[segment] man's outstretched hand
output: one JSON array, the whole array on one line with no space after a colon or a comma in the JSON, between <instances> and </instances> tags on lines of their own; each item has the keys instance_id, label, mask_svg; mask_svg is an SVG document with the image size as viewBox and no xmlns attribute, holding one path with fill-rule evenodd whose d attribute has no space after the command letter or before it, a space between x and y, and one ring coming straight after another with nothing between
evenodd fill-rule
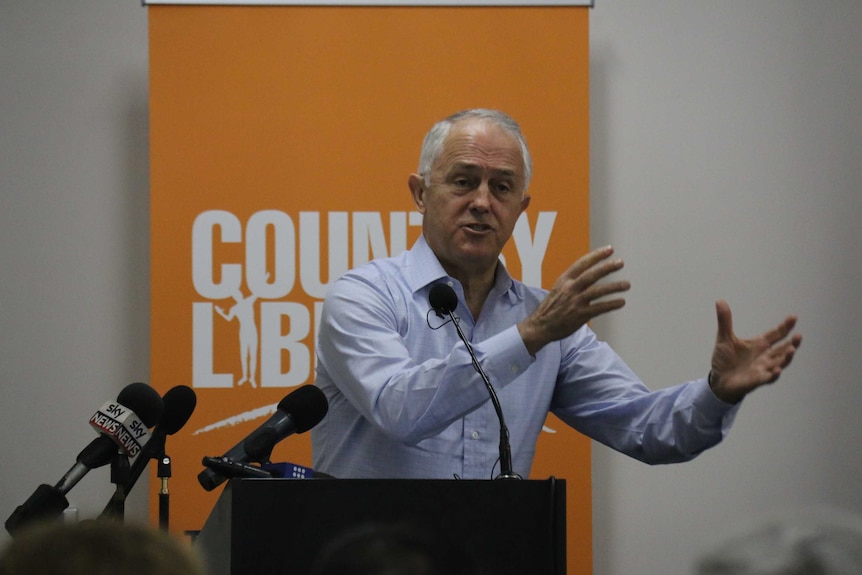
<instances>
[{"instance_id":1,"label":"man's outstretched hand","mask_svg":"<svg viewBox=\"0 0 862 575\"><path fill-rule=\"evenodd\" d=\"M790 363L802 340L802 335L796 334L790 335L797 322L797 316L790 315L779 325L757 337L750 339L739 339L733 332L731 311L728 303L720 299L716 304L718 330L715 347L713 353L709 383L712 390L718 398L729 403L737 403L750 392L763 385L775 382L783 371Z\"/></svg>"}]
</instances>

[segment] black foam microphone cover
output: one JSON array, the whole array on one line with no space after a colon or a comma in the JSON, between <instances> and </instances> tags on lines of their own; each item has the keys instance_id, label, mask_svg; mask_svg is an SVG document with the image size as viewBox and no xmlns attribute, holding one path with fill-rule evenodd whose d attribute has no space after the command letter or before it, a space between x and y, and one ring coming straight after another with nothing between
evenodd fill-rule
<instances>
[{"instance_id":1,"label":"black foam microphone cover","mask_svg":"<svg viewBox=\"0 0 862 575\"><path fill-rule=\"evenodd\" d=\"M457 296L453 288L446 284L438 283L433 286L429 293L429 303L438 315L451 313L457 308L458 300Z\"/></svg>"},{"instance_id":2,"label":"black foam microphone cover","mask_svg":"<svg viewBox=\"0 0 862 575\"><path fill-rule=\"evenodd\" d=\"M123 388L117 397L117 402L133 411L144 424L149 428L157 424L160 420L164 411L164 403L162 399L154 389L146 383L137 382L128 385Z\"/></svg>"},{"instance_id":3,"label":"black foam microphone cover","mask_svg":"<svg viewBox=\"0 0 862 575\"><path fill-rule=\"evenodd\" d=\"M323 392L317 387L310 385L306 385L296 389L281 400L278 405L278 410L291 415L296 433L304 433L319 423L328 412L328 402Z\"/></svg>"},{"instance_id":4,"label":"black foam microphone cover","mask_svg":"<svg viewBox=\"0 0 862 575\"><path fill-rule=\"evenodd\" d=\"M181 385L172 388L166 392L162 398L164 405L164 413L157 429L167 435L172 435L179 431L187 422L191 416L196 406L196 395L193 389L187 386Z\"/></svg>"}]
</instances>

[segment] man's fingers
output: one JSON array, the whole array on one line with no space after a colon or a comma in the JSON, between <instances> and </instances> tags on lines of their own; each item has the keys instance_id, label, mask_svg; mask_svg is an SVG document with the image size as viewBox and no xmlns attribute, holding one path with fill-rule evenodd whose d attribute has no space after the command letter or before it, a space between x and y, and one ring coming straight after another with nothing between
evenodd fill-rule
<instances>
[{"instance_id":1,"label":"man's fingers","mask_svg":"<svg viewBox=\"0 0 862 575\"><path fill-rule=\"evenodd\" d=\"M732 316L730 308L727 302L723 300L718 300L716 303L716 311L718 326L718 340L729 340L733 338Z\"/></svg>"},{"instance_id":2,"label":"man's fingers","mask_svg":"<svg viewBox=\"0 0 862 575\"><path fill-rule=\"evenodd\" d=\"M784 339L794 328L797 322L797 316L788 316L783 322L774 328L766 332L763 337L770 345L774 344Z\"/></svg>"},{"instance_id":3,"label":"man's fingers","mask_svg":"<svg viewBox=\"0 0 862 575\"><path fill-rule=\"evenodd\" d=\"M583 292L583 296L586 301L593 305L600 303L595 301L606 296L617 293L621 293L629 290L631 286L629 281L622 280L620 281L603 283L593 285Z\"/></svg>"},{"instance_id":4,"label":"man's fingers","mask_svg":"<svg viewBox=\"0 0 862 575\"><path fill-rule=\"evenodd\" d=\"M610 300L603 300L590 305L586 314L588 318L587 321L588 321L606 313L619 309L625 306L625 299L621 298L617 298Z\"/></svg>"},{"instance_id":5,"label":"man's fingers","mask_svg":"<svg viewBox=\"0 0 862 575\"><path fill-rule=\"evenodd\" d=\"M589 305L594 300L608 294L627 290L631 287L628 282L610 282L606 284L597 283L607 276L623 268L624 264L623 259L608 259L613 253L613 249L610 245L595 250L583 256L559 277L552 291L558 292L565 298L573 298L582 305Z\"/></svg>"},{"instance_id":6,"label":"man's fingers","mask_svg":"<svg viewBox=\"0 0 862 575\"><path fill-rule=\"evenodd\" d=\"M612 246L604 246L588 253L581 257L574 264L573 263L563 275L569 279L575 279L579 278L598 263L606 259L612 255L614 251Z\"/></svg>"},{"instance_id":7,"label":"man's fingers","mask_svg":"<svg viewBox=\"0 0 862 575\"><path fill-rule=\"evenodd\" d=\"M579 291L583 291L594 285L600 280L613 273L623 268L624 264L623 260L619 259L613 259L600 262L590 268L574 280L575 286Z\"/></svg>"},{"instance_id":8,"label":"man's fingers","mask_svg":"<svg viewBox=\"0 0 862 575\"><path fill-rule=\"evenodd\" d=\"M771 349L770 356L776 364L780 365L782 369L788 366L794 357L799 341L794 339L794 340L787 341L780 345L776 346Z\"/></svg>"},{"instance_id":9,"label":"man's fingers","mask_svg":"<svg viewBox=\"0 0 862 575\"><path fill-rule=\"evenodd\" d=\"M558 287L563 290L574 295L586 295L601 280L613 273L623 268L624 262L620 259L609 259L611 260L598 261L588 268L575 275L575 268L570 268L569 272L560 278L558 282ZM596 296L588 296L589 300L595 299ZM612 285L618 285L618 282Z\"/></svg>"}]
</instances>

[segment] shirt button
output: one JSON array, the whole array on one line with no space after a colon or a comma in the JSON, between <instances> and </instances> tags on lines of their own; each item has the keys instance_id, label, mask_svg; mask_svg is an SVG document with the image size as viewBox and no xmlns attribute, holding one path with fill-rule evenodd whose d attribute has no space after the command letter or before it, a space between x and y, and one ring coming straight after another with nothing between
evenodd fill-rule
<instances>
[{"instance_id":1,"label":"shirt button","mask_svg":"<svg viewBox=\"0 0 862 575\"><path fill-rule=\"evenodd\" d=\"M479 439L480 435L479 432L475 431L473 431L471 435L472 439L476 440Z\"/></svg>"},{"instance_id":2,"label":"shirt button","mask_svg":"<svg viewBox=\"0 0 862 575\"><path fill-rule=\"evenodd\" d=\"M519 372L519 369L517 365L514 364L510 366L510 370L512 374L515 374Z\"/></svg>"}]
</instances>

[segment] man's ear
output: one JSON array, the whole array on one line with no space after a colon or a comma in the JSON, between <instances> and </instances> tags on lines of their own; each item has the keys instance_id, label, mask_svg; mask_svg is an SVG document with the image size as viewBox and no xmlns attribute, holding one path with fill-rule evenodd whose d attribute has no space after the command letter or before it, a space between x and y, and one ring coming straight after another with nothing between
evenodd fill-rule
<instances>
[{"instance_id":1,"label":"man's ear","mask_svg":"<svg viewBox=\"0 0 862 575\"><path fill-rule=\"evenodd\" d=\"M418 210L421 214L425 214L425 196L426 190L423 177L417 173L412 173L408 179L408 185L415 204Z\"/></svg>"},{"instance_id":2,"label":"man's ear","mask_svg":"<svg viewBox=\"0 0 862 575\"><path fill-rule=\"evenodd\" d=\"M526 195L522 198L520 208L522 213L527 209L530 203L531 197L532 196Z\"/></svg>"}]
</instances>

